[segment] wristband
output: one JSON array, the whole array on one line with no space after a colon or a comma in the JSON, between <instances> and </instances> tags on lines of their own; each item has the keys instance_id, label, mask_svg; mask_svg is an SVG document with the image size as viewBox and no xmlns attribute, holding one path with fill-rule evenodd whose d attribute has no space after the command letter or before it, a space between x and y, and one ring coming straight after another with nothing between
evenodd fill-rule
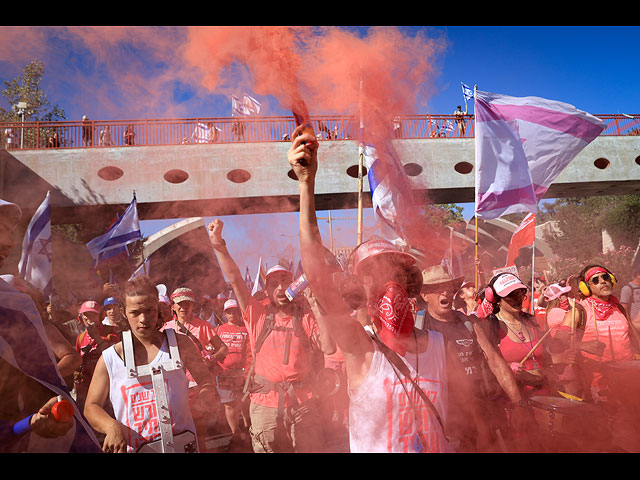
<instances>
[{"instance_id":1,"label":"wristband","mask_svg":"<svg viewBox=\"0 0 640 480\"><path fill-rule=\"evenodd\" d=\"M12 429L14 435L18 436L28 432L31 430L30 421L34 414L31 415L19 421L15 424L14 425Z\"/></svg>"}]
</instances>

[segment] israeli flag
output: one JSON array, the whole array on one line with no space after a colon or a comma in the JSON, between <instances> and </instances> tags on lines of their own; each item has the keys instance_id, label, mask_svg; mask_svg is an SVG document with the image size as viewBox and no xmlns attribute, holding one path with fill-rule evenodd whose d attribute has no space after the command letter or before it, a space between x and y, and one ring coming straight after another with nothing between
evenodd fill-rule
<instances>
[{"instance_id":1,"label":"israeli flag","mask_svg":"<svg viewBox=\"0 0 640 480\"><path fill-rule=\"evenodd\" d=\"M95 238L86 244L86 248L88 249L94 260L98 260L103 253L116 249L121 249L125 246L138 240L142 239L137 210L137 201L134 193L133 200L121 217L113 224L105 234Z\"/></svg>"},{"instance_id":2,"label":"israeli flag","mask_svg":"<svg viewBox=\"0 0 640 480\"><path fill-rule=\"evenodd\" d=\"M261 103L257 100L249 95L245 94L244 95L242 100L233 94L231 98L232 102L232 116L244 116L257 115L260 111L261 107Z\"/></svg>"},{"instance_id":3,"label":"israeli flag","mask_svg":"<svg viewBox=\"0 0 640 480\"><path fill-rule=\"evenodd\" d=\"M23 242L21 259L19 263L19 273L22 278L46 296L49 296L53 292L52 277L51 221L50 218L50 192L48 192L43 202L36 211L29 224L25 234Z\"/></svg>"},{"instance_id":4,"label":"israeli flag","mask_svg":"<svg viewBox=\"0 0 640 480\"><path fill-rule=\"evenodd\" d=\"M463 94L465 101L470 100L474 98L474 94L473 89L472 89L463 83L461 83L462 89Z\"/></svg>"},{"instance_id":5,"label":"israeli flag","mask_svg":"<svg viewBox=\"0 0 640 480\"><path fill-rule=\"evenodd\" d=\"M410 203L411 187L403 167L391 153L387 151L383 161L379 156L375 147L361 145L360 149L363 156L363 162L366 168L373 208L380 227L384 235L397 245L403 245L407 243L404 237L402 223L405 219L405 215L407 208Z\"/></svg>"}]
</instances>

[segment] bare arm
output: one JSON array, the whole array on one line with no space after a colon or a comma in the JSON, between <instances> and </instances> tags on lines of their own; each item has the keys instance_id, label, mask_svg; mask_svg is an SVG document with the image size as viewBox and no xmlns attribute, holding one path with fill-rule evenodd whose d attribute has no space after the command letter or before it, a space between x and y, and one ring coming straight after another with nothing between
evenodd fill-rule
<instances>
[{"instance_id":1,"label":"bare arm","mask_svg":"<svg viewBox=\"0 0 640 480\"><path fill-rule=\"evenodd\" d=\"M331 336L329 330L325 316L320 310L316 300L311 291L308 288L305 294L318 325L319 331L319 335L317 341L322 352L326 355L333 355L336 351L336 346L335 342Z\"/></svg>"},{"instance_id":2,"label":"bare arm","mask_svg":"<svg viewBox=\"0 0 640 480\"><path fill-rule=\"evenodd\" d=\"M472 322L477 341L485 356L489 367L502 389L513 403L517 403L523 399L519 389L513 372L502 356L498 352L495 347L490 341L487 334L482 326L477 322Z\"/></svg>"},{"instance_id":3,"label":"bare arm","mask_svg":"<svg viewBox=\"0 0 640 480\"><path fill-rule=\"evenodd\" d=\"M220 219L216 219L208 225L209 234L221 267L232 286L237 298L240 309L243 313L250 302L251 293L244 281L242 274L237 265L231 256L222 237L223 223Z\"/></svg>"},{"instance_id":4,"label":"bare arm","mask_svg":"<svg viewBox=\"0 0 640 480\"><path fill-rule=\"evenodd\" d=\"M64 337L57 328L48 321L43 322L45 330L49 343L58 362L57 365L61 375L64 378L71 376L75 371L79 370L82 364L82 358L70 343Z\"/></svg>"},{"instance_id":5,"label":"bare arm","mask_svg":"<svg viewBox=\"0 0 640 480\"><path fill-rule=\"evenodd\" d=\"M326 250L322 243L317 221L315 207L315 177L317 170L317 153L318 143L312 134L299 135L301 127L294 131L292 144L288 152L288 160L298 179L300 195L300 244L303 270L323 313L328 332L344 354L350 383L354 388L368 371L373 353L373 346L369 337L360 324L350 316L350 311L342 299L339 291L333 281L332 271L325 261Z\"/></svg>"},{"instance_id":6,"label":"bare arm","mask_svg":"<svg viewBox=\"0 0 640 480\"><path fill-rule=\"evenodd\" d=\"M109 377L103 357L100 357L96 366L86 398L84 412L85 416L93 428L97 431L106 435L103 445L103 451L115 453L127 453L127 444L125 431L126 427L117 420L109 415L104 409L104 405L109 395L110 387Z\"/></svg>"}]
</instances>

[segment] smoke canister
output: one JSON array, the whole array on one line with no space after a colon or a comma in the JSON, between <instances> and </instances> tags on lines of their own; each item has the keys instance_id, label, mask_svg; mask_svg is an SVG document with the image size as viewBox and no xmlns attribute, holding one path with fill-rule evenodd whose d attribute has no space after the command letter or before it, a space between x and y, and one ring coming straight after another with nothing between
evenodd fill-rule
<instances>
[{"instance_id":1,"label":"smoke canister","mask_svg":"<svg viewBox=\"0 0 640 480\"><path fill-rule=\"evenodd\" d=\"M59 422L66 422L72 419L74 415L74 408L72 404L68 401L61 399L61 396L58 396L58 402L52 406L51 412L55 419Z\"/></svg>"},{"instance_id":2,"label":"smoke canister","mask_svg":"<svg viewBox=\"0 0 640 480\"><path fill-rule=\"evenodd\" d=\"M294 282L289 285L285 292L287 297L291 302L299 294L303 292L309 285L309 284L304 274L303 274L294 281Z\"/></svg>"}]
</instances>

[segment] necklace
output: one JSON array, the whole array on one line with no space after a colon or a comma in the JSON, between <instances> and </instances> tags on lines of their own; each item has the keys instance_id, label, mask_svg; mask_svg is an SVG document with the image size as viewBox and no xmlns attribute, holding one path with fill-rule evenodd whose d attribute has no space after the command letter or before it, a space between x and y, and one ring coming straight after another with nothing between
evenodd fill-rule
<instances>
[{"instance_id":1,"label":"necklace","mask_svg":"<svg viewBox=\"0 0 640 480\"><path fill-rule=\"evenodd\" d=\"M509 322L505 320L497 312L496 317L506 325L507 329L513 333L521 342L526 345L527 341L522 328L524 327L529 338L528 344L530 349L534 348L533 347L533 340L532 336L529 331L527 326L522 321L514 322ZM533 368L536 369L538 368L537 359L536 361L535 353L532 353ZM513 328L518 324L518 332Z\"/></svg>"},{"instance_id":2,"label":"necklace","mask_svg":"<svg viewBox=\"0 0 640 480\"><path fill-rule=\"evenodd\" d=\"M526 338L522 330L523 328L523 324L521 321L511 322L505 320L498 312L496 316L499 320L505 324L510 331L520 339L522 343L526 343ZM527 333L528 335L528 328ZM526 325L525 328L526 330Z\"/></svg>"}]
</instances>

